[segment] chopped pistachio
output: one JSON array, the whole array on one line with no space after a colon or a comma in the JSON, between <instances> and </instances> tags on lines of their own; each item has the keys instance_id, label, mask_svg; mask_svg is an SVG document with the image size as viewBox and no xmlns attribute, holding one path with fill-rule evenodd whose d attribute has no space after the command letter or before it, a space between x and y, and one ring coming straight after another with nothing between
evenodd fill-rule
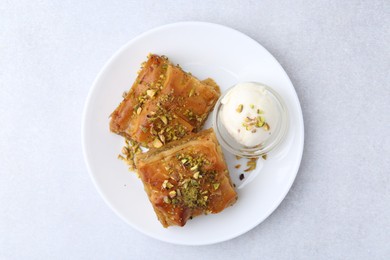
<instances>
[{"instance_id":1,"label":"chopped pistachio","mask_svg":"<svg viewBox=\"0 0 390 260\"><path fill-rule=\"evenodd\" d=\"M263 128L265 131L269 131L270 129L269 125L267 124L269 123L265 123L263 126Z\"/></svg>"},{"instance_id":2,"label":"chopped pistachio","mask_svg":"<svg viewBox=\"0 0 390 260\"><path fill-rule=\"evenodd\" d=\"M156 148L159 148L163 146L163 144L160 140L156 138L153 142L153 146Z\"/></svg>"},{"instance_id":3,"label":"chopped pistachio","mask_svg":"<svg viewBox=\"0 0 390 260\"><path fill-rule=\"evenodd\" d=\"M155 130L153 126L150 128L150 133L155 136L156 134L157 136L157 131Z\"/></svg>"},{"instance_id":4,"label":"chopped pistachio","mask_svg":"<svg viewBox=\"0 0 390 260\"><path fill-rule=\"evenodd\" d=\"M167 117L164 115L163 115L159 117L164 124L167 125L168 121Z\"/></svg>"},{"instance_id":5,"label":"chopped pistachio","mask_svg":"<svg viewBox=\"0 0 390 260\"><path fill-rule=\"evenodd\" d=\"M155 95L156 91L157 90L154 90L150 89L146 91L146 93L149 97L153 97Z\"/></svg>"},{"instance_id":6,"label":"chopped pistachio","mask_svg":"<svg viewBox=\"0 0 390 260\"><path fill-rule=\"evenodd\" d=\"M165 143L165 139L164 135L160 134L159 133L159 137L162 142Z\"/></svg>"},{"instance_id":7,"label":"chopped pistachio","mask_svg":"<svg viewBox=\"0 0 390 260\"><path fill-rule=\"evenodd\" d=\"M254 104L250 104L250 108L253 109L254 109Z\"/></svg>"},{"instance_id":8,"label":"chopped pistachio","mask_svg":"<svg viewBox=\"0 0 390 260\"><path fill-rule=\"evenodd\" d=\"M237 169L241 167L241 164L236 164L238 165L235 165L236 170Z\"/></svg>"},{"instance_id":9,"label":"chopped pistachio","mask_svg":"<svg viewBox=\"0 0 390 260\"><path fill-rule=\"evenodd\" d=\"M192 171L194 171L198 169L198 165L195 165L189 169Z\"/></svg>"},{"instance_id":10,"label":"chopped pistachio","mask_svg":"<svg viewBox=\"0 0 390 260\"><path fill-rule=\"evenodd\" d=\"M128 151L127 147L123 147L122 150L122 154L127 155L129 154L129 149Z\"/></svg>"},{"instance_id":11,"label":"chopped pistachio","mask_svg":"<svg viewBox=\"0 0 390 260\"><path fill-rule=\"evenodd\" d=\"M258 116L257 119L257 121L261 123L262 125L265 121L264 117L260 116Z\"/></svg>"},{"instance_id":12,"label":"chopped pistachio","mask_svg":"<svg viewBox=\"0 0 390 260\"><path fill-rule=\"evenodd\" d=\"M169 189L173 187L173 186L174 185L169 182L167 182L166 185L167 188Z\"/></svg>"},{"instance_id":13,"label":"chopped pistachio","mask_svg":"<svg viewBox=\"0 0 390 260\"><path fill-rule=\"evenodd\" d=\"M198 171L194 173L193 176L194 179L198 179L199 177L199 171Z\"/></svg>"},{"instance_id":14,"label":"chopped pistachio","mask_svg":"<svg viewBox=\"0 0 390 260\"><path fill-rule=\"evenodd\" d=\"M237 112L240 113L243 111L243 104L239 104L239 105L236 109Z\"/></svg>"},{"instance_id":15,"label":"chopped pistachio","mask_svg":"<svg viewBox=\"0 0 390 260\"><path fill-rule=\"evenodd\" d=\"M168 180L164 180L163 185L162 183L162 188L166 189L167 187Z\"/></svg>"},{"instance_id":16,"label":"chopped pistachio","mask_svg":"<svg viewBox=\"0 0 390 260\"><path fill-rule=\"evenodd\" d=\"M267 158L267 154L263 154L262 157L265 161Z\"/></svg>"},{"instance_id":17,"label":"chopped pistachio","mask_svg":"<svg viewBox=\"0 0 390 260\"><path fill-rule=\"evenodd\" d=\"M256 169L258 157L254 158L252 158L247 161L247 164L248 168L243 171L245 172L249 172L254 170L255 169Z\"/></svg>"},{"instance_id":18,"label":"chopped pistachio","mask_svg":"<svg viewBox=\"0 0 390 260\"><path fill-rule=\"evenodd\" d=\"M142 109L143 108L139 107L138 108L136 112L138 115L141 113Z\"/></svg>"},{"instance_id":19,"label":"chopped pistachio","mask_svg":"<svg viewBox=\"0 0 390 260\"><path fill-rule=\"evenodd\" d=\"M205 202L206 201L208 200L208 196L204 196L203 198Z\"/></svg>"},{"instance_id":20,"label":"chopped pistachio","mask_svg":"<svg viewBox=\"0 0 390 260\"><path fill-rule=\"evenodd\" d=\"M164 196L163 201L168 204L171 202L169 198L166 196Z\"/></svg>"},{"instance_id":21,"label":"chopped pistachio","mask_svg":"<svg viewBox=\"0 0 390 260\"><path fill-rule=\"evenodd\" d=\"M169 192L169 196L172 198L174 198L176 195L176 191L173 190Z\"/></svg>"},{"instance_id":22,"label":"chopped pistachio","mask_svg":"<svg viewBox=\"0 0 390 260\"><path fill-rule=\"evenodd\" d=\"M189 93L189 97L193 96L195 92L195 90L196 89L192 88Z\"/></svg>"},{"instance_id":23,"label":"chopped pistachio","mask_svg":"<svg viewBox=\"0 0 390 260\"><path fill-rule=\"evenodd\" d=\"M139 146L140 144L134 141L129 139L125 139L125 143L126 145L122 148L122 152L124 156L120 155L118 155L118 159L120 159L124 161L125 163L129 165L129 170L133 171L134 170L136 169L135 162L134 163L135 154L138 154L142 152Z\"/></svg>"},{"instance_id":24,"label":"chopped pistachio","mask_svg":"<svg viewBox=\"0 0 390 260\"><path fill-rule=\"evenodd\" d=\"M219 184L221 183L214 183L213 186L216 191L219 187L221 185Z\"/></svg>"}]
</instances>

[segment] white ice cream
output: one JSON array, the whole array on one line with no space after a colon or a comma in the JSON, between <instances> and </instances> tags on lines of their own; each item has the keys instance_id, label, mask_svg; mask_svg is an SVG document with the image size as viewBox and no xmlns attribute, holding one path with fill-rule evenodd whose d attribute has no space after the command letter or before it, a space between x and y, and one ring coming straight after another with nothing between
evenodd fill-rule
<instances>
[{"instance_id":1,"label":"white ice cream","mask_svg":"<svg viewBox=\"0 0 390 260\"><path fill-rule=\"evenodd\" d=\"M280 117L277 105L275 100L270 92L262 86L254 83L239 83L234 88L229 91L221 101L223 105L221 112L221 121L224 126L232 137L239 143L245 146L252 147L260 144L267 140L272 135L273 131L278 124ZM260 116L269 125L269 131L266 126L260 127L261 122L254 126L253 123L254 120L259 120Z\"/></svg>"}]
</instances>

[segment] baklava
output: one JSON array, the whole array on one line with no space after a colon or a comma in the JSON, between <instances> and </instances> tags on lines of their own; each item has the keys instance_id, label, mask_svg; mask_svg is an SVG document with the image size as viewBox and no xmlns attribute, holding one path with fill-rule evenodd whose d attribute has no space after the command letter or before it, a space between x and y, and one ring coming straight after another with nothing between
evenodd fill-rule
<instances>
[{"instance_id":1,"label":"baklava","mask_svg":"<svg viewBox=\"0 0 390 260\"><path fill-rule=\"evenodd\" d=\"M145 147L152 148L158 148L169 142L182 138L190 133L194 133L200 130L220 95L220 91L217 85L212 79L208 79L201 81L185 71L169 62L167 57L155 55L150 55L147 61L143 64L139 73L129 92L125 95L124 99L111 115L110 130L115 133L119 134Z\"/></svg>"},{"instance_id":2,"label":"baklava","mask_svg":"<svg viewBox=\"0 0 390 260\"><path fill-rule=\"evenodd\" d=\"M138 154L136 158L136 162L138 173L144 185L144 188L159 220L164 227L173 226L184 226L188 219L202 214L217 213L223 210L234 203L237 199L237 194L231 181L226 163L219 145L213 130L209 129L185 137L180 140L169 143L158 149L153 149L146 153Z\"/></svg>"}]
</instances>

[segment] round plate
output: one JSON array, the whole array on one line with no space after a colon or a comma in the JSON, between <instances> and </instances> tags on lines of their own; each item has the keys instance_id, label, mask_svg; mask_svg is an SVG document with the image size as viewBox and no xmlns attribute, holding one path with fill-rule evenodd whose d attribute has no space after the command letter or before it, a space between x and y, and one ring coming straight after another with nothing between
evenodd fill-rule
<instances>
[{"instance_id":1,"label":"round plate","mask_svg":"<svg viewBox=\"0 0 390 260\"><path fill-rule=\"evenodd\" d=\"M175 244L196 245L212 244L234 238L250 230L267 218L277 207L289 191L298 171L303 151L304 131L302 114L299 101L293 86L284 70L272 55L258 43L240 32L220 25L198 22L184 22L163 26L149 31L133 39L123 47L111 58L98 75L90 91L85 107L83 119L82 140L85 159L92 179L105 202L124 220L134 228L154 238ZM259 161L256 178L249 176L245 185L240 185L236 171L231 172L233 182L237 183L238 200L234 205L217 214L197 217L188 221L185 227L171 227L166 229L161 226L145 193L142 182L127 167L122 161L117 159L124 142L123 138L109 131L109 116L122 100L122 93L130 89L141 63L145 60L149 52L168 56L171 61L178 64L185 70L190 72L200 79L211 77L220 85L222 92L238 82L247 81L261 82L274 88L284 99L289 112L290 126L287 138L283 145L265 161ZM224 154L231 169L237 162L233 155Z\"/></svg>"}]
</instances>

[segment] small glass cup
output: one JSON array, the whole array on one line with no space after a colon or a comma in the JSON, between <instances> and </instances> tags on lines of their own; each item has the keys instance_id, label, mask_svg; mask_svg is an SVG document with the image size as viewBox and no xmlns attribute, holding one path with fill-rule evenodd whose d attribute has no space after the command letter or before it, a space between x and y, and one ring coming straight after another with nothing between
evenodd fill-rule
<instances>
[{"instance_id":1,"label":"small glass cup","mask_svg":"<svg viewBox=\"0 0 390 260\"><path fill-rule=\"evenodd\" d=\"M274 103L277 108L279 118L278 123L274 129L273 127L273 134L266 139L264 141L253 146L246 146L240 143L229 134L220 117L221 112L224 106L221 102L224 97L238 85L237 84L227 90L218 100L214 109L212 117L213 127L219 142L226 150L235 155L248 158L258 157L266 154L277 147L285 138L288 128L288 114L285 103L279 94L274 90L272 88L261 83L253 82L248 82L264 89L268 92Z\"/></svg>"}]
</instances>

